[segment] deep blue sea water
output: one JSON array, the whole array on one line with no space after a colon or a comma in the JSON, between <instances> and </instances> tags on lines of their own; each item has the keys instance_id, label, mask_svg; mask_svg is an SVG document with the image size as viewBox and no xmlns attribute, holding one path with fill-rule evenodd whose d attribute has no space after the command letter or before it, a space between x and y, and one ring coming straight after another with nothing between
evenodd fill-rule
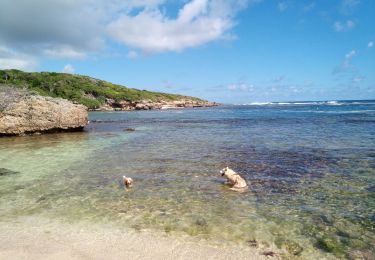
<instances>
[{"instance_id":1,"label":"deep blue sea water","mask_svg":"<svg viewBox=\"0 0 375 260\"><path fill-rule=\"evenodd\" d=\"M83 133L70 133L0 139L0 168L7 169L8 173L0 176L0 209L3 213L0 219L29 215L37 215L71 221L87 221L119 223L138 230L146 229L164 231L169 234L185 234L219 242L223 241L253 246L276 247L288 257L292 255L306 259L333 257L353 259L375 259L375 101L337 101L323 102L268 103L196 109L123 112L90 112L90 124ZM230 191L224 184L218 170L227 165L241 174L250 184L249 191L241 194ZM135 187L127 191L120 183L122 175L131 176L135 181ZM134 132L125 131L128 127L135 128Z\"/></svg>"}]
</instances>

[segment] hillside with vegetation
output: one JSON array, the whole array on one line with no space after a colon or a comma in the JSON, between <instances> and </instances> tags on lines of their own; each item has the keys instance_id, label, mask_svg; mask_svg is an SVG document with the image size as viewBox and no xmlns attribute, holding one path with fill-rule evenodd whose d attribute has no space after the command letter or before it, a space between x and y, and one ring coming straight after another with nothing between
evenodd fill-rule
<instances>
[{"instance_id":1,"label":"hillside with vegetation","mask_svg":"<svg viewBox=\"0 0 375 260\"><path fill-rule=\"evenodd\" d=\"M187 96L134 89L85 76L62 73L50 72L35 72L29 73L18 70L0 70L0 84L22 89L27 89L37 93L42 96L59 97L84 105L90 109L113 108L121 110L162 108L164 106L190 107L203 106L210 106L215 104L201 99Z\"/></svg>"}]
</instances>

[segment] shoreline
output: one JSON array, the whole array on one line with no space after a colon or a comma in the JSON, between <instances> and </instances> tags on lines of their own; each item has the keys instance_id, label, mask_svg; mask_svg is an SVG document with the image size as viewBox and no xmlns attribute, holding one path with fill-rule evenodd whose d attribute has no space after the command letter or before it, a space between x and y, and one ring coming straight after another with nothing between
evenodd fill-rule
<instances>
[{"instance_id":1,"label":"shoreline","mask_svg":"<svg viewBox=\"0 0 375 260\"><path fill-rule=\"evenodd\" d=\"M199 240L193 237L182 237L147 231L138 232L130 229L118 228L108 225L93 224L87 223L69 224L36 216L20 218L7 222L0 222L0 259L115 259L248 259L252 260L267 259L259 249L247 247L229 245L224 242L222 247L211 245L209 241Z\"/></svg>"},{"instance_id":2,"label":"shoreline","mask_svg":"<svg viewBox=\"0 0 375 260\"><path fill-rule=\"evenodd\" d=\"M222 104L216 102L202 101L185 100L171 101L173 102L163 101L155 102L147 100L140 101L133 102L127 101L121 101L116 103L115 101L108 101L103 105L98 108L92 109L88 109L88 111L97 111L101 112L110 111L132 111L153 110L165 110L174 109L197 108L201 108L214 107L222 105Z\"/></svg>"}]
</instances>

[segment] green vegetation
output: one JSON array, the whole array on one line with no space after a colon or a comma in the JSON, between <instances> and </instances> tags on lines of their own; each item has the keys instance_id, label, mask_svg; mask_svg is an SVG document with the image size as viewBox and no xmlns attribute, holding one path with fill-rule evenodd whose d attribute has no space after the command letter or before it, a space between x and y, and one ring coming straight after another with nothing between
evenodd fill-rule
<instances>
[{"instance_id":1,"label":"green vegetation","mask_svg":"<svg viewBox=\"0 0 375 260\"><path fill-rule=\"evenodd\" d=\"M185 99L199 101L203 101L197 98L179 95L154 92L143 90L139 90L118 85L85 76L51 72L40 72L29 73L17 70L0 70L0 83L10 85L19 88L26 88L36 92L40 95L44 96L59 97L73 101L84 105L91 109L94 109L105 103L107 99L112 99L116 101L139 101L144 100L159 101L163 100L170 101Z\"/></svg>"}]
</instances>

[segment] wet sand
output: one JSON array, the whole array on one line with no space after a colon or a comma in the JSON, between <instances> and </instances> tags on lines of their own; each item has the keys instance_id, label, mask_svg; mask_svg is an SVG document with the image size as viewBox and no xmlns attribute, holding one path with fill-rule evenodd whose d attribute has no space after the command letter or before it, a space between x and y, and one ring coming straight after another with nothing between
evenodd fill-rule
<instances>
[{"instance_id":1,"label":"wet sand","mask_svg":"<svg viewBox=\"0 0 375 260\"><path fill-rule=\"evenodd\" d=\"M84 259L268 259L261 254L261 250L249 247L231 246L226 245L220 246L209 245L207 241L198 241L191 237L175 237L172 235L166 235L154 233L146 231L139 232L131 230L117 229L115 227L84 224L73 224L56 222L41 218L28 217L14 221L0 223L0 259Z\"/></svg>"}]
</instances>

